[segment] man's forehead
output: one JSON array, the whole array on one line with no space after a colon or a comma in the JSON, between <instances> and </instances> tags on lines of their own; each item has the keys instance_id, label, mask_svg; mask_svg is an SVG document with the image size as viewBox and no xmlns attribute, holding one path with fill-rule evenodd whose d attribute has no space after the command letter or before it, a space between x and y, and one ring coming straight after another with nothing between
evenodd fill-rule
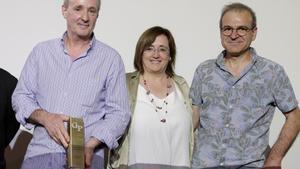
<instances>
[{"instance_id":1,"label":"man's forehead","mask_svg":"<svg viewBox=\"0 0 300 169\"><path fill-rule=\"evenodd\" d=\"M76 5L90 5L97 6L98 2L97 0L69 0L69 4Z\"/></svg>"},{"instance_id":2,"label":"man's forehead","mask_svg":"<svg viewBox=\"0 0 300 169\"><path fill-rule=\"evenodd\" d=\"M223 17L222 20L223 25L225 21L226 22L230 22L239 23L239 22L244 23L250 22L250 23L252 22L252 18L250 12L249 12L245 10L241 11L243 10L233 10L226 12Z\"/></svg>"}]
</instances>

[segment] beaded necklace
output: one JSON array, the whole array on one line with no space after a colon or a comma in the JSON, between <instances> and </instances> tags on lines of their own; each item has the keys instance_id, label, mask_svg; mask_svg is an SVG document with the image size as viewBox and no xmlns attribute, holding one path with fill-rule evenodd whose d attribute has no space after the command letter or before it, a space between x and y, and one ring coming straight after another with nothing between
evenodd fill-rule
<instances>
[{"instance_id":1,"label":"beaded necklace","mask_svg":"<svg viewBox=\"0 0 300 169\"><path fill-rule=\"evenodd\" d=\"M163 114L163 117L160 118L160 122L165 123L166 123L166 117L165 117L168 112L167 106L168 104L167 98L170 92L170 90L172 86L170 81L170 77L168 76L166 77L167 81L166 92L165 96L166 96L163 102L162 106L158 106L156 101L155 98L150 95L151 91L146 79L142 76L143 83L146 88L146 95L147 95L149 100L154 107L155 108L155 112L162 114Z\"/></svg>"}]
</instances>

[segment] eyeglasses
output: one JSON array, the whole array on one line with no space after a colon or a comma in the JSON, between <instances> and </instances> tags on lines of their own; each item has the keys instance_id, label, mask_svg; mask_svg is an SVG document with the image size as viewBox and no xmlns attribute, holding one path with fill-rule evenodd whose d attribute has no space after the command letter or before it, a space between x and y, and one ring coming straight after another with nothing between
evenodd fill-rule
<instances>
[{"instance_id":1,"label":"eyeglasses","mask_svg":"<svg viewBox=\"0 0 300 169\"><path fill-rule=\"evenodd\" d=\"M150 46L148 47L144 50L144 53L151 55L155 54L157 52L161 55L169 55L169 48L161 46L162 47L156 48L152 46Z\"/></svg>"},{"instance_id":2,"label":"eyeglasses","mask_svg":"<svg viewBox=\"0 0 300 169\"><path fill-rule=\"evenodd\" d=\"M242 26L235 28L228 26L224 26L221 30L222 34L225 36L231 36L234 31L236 31L236 33L240 36L244 36L250 31L254 29L255 28L250 28L246 26Z\"/></svg>"}]
</instances>

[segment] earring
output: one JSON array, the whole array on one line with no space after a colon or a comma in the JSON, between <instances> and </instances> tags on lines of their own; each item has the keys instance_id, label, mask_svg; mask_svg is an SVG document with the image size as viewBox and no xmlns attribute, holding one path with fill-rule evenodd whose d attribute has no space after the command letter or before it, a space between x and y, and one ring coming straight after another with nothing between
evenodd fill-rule
<instances>
[{"instance_id":1,"label":"earring","mask_svg":"<svg viewBox=\"0 0 300 169\"><path fill-rule=\"evenodd\" d=\"M173 60L171 59L173 58L169 57L169 61Z\"/></svg>"}]
</instances>

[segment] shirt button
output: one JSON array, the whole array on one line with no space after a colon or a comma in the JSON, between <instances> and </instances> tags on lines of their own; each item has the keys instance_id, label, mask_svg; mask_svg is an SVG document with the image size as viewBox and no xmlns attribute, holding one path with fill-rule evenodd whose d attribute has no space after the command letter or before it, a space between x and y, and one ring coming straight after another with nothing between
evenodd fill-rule
<instances>
[{"instance_id":1,"label":"shirt button","mask_svg":"<svg viewBox=\"0 0 300 169\"><path fill-rule=\"evenodd\" d=\"M233 106L231 105L229 105L230 110Z\"/></svg>"},{"instance_id":2,"label":"shirt button","mask_svg":"<svg viewBox=\"0 0 300 169\"><path fill-rule=\"evenodd\" d=\"M226 144L222 144L222 147L225 148L226 148Z\"/></svg>"},{"instance_id":3,"label":"shirt button","mask_svg":"<svg viewBox=\"0 0 300 169\"><path fill-rule=\"evenodd\" d=\"M222 162L221 161L220 166L223 166L225 164Z\"/></svg>"},{"instance_id":4,"label":"shirt button","mask_svg":"<svg viewBox=\"0 0 300 169\"><path fill-rule=\"evenodd\" d=\"M228 122L225 126L226 127L228 128L229 126Z\"/></svg>"},{"instance_id":5,"label":"shirt button","mask_svg":"<svg viewBox=\"0 0 300 169\"><path fill-rule=\"evenodd\" d=\"M232 86L233 89L235 89L235 86Z\"/></svg>"}]
</instances>

